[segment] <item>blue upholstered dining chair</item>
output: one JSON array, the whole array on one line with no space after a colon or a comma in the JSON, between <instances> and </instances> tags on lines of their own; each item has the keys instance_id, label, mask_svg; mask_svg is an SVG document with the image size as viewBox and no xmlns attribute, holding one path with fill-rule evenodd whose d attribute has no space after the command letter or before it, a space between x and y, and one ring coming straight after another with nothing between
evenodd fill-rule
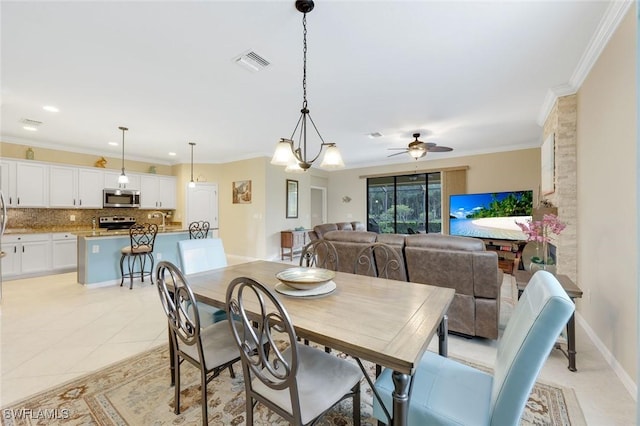
<instances>
[{"instance_id":1,"label":"blue upholstered dining chair","mask_svg":"<svg viewBox=\"0 0 640 426\"><path fill-rule=\"evenodd\" d=\"M227 262L223 244L221 239L207 238L203 239L198 239L182 240L178 242L178 248L182 272L186 275L207 271L227 266ZM200 321L202 328L219 321L226 319L226 313L225 311L203 303L198 302L198 308L200 315Z\"/></svg>"},{"instance_id":2,"label":"blue upholstered dining chair","mask_svg":"<svg viewBox=\"0 0 640 426\"><path fill-rule=\"evenodd\" d=\"M493 375L427 351L421 361L413 379L408 416L408 425L517 425L536 379L560 333L574 311L575 306L554 276L547 271L538 271L533 275L517 305L502 337L498 342L496 360ZM391 371L386 369L376 382L375 386L388 412L391 412L393 384ZM374 397L374 416L385 423L387 418L379 402Z\"/></svg>"}]
</instances>

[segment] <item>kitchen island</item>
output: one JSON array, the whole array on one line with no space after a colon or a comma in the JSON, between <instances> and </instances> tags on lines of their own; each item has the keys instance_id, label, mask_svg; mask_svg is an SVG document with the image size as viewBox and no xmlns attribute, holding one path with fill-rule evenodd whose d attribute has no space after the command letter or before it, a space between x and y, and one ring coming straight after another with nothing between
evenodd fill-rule
<instances>
[{"instance_id":1,"label":"kitchen island","mask_svg":"<svg viewBox=\"0 0 640 426\"><path fill-rule=\"evenodd\" d=\"M78 239L78 262L77 275L78 283L88 285L110 285L121 281L120 265L121 249L130 244L129 230L103 230L99 229L94 231L86 231L76 232ZM163 259L179 265L178 241L189 239L189 231L185 229L167 227L158 231L154 246L154 257L156 264Z\"/></svg>"}]
</instances>

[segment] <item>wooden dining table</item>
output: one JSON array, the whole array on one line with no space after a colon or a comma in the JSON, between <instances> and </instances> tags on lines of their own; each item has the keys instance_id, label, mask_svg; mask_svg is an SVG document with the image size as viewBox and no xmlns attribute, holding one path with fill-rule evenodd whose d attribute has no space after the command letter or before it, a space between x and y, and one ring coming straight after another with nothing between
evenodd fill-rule
<instances>
[{"instance_id":1,"label":"wooden dining table","mask_svg":"<svg viewBox=\"0 0 640 426\"><path fill-rule=\"evenodd\" d=\"M290 264L267 261L255 261L186 276L197 300L224 309L228 284L237 277L248 277L259 281L270 288L279 297L289 314L298 336L324 346L391 369L394 385L392 419L392 425L407 425L407 419L410 382L420 360L433 337L438 333L440 354L447 356L447 311L454 295L453 289L434 286L338 272L333 280L337 288L329 294L311 297L294 297L278 293L274 288L278 283L277 273L293 266Z\"/></svg>"}]
</instances>

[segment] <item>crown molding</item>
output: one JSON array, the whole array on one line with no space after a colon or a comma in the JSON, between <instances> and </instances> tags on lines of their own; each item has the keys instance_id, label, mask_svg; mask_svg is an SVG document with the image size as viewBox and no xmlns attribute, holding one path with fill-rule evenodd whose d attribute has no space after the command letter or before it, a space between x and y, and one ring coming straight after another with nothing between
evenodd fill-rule
<instances>
[{"instance_id":1,"label":"crown molding","mask_svg":"<svg viewBox=\"0 0 640 426\"><path fill-rule=\"evenodd\" d=\"M118 152L114 152L74 146L48 142L35 141L30 139L19 137L0 135L0 142L17 145L22 145L47 149L65 152L71 152L81 154L101 156L120 159L122 153ZM136 161L146 163L152 163L160 165L171 166L177 164L177 161L171 162L164 159L158 159L147 157L142 157L126 154L126 160Z\"/></svg>"},{"instance_id":2,"label":"crown molding","mask_svg":"<svg viewBox=\"0 0 640 426\"><path fill-rule=\"evenodd\" d=\"M610 3L596 30L575 69L567 84L555 87L548 90L539 112L537 121L540 126L543 126L558 97L565 96L576 93L586 78L622 20L630 8L635 2L632 0L626 0L622 1L614 1Z\"/></svg>"}]
</instances>

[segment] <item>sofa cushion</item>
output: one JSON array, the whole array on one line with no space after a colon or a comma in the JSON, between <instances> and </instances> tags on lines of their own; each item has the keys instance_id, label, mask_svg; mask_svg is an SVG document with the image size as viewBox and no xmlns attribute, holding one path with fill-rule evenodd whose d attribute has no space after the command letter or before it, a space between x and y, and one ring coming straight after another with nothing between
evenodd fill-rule
<instances>
[{"instance_id":1,"label":"sofa cushion","mask_svg":"<svg viewBox=\"0 0 640 426\"><path fill-rule=\"evenodd\" d=\"M456 295L461 294L470 296L474 296L474 279L473 260L475 253L470 252L429 248L416 247L407 245L405 248L405 258L408 276L409 281L427 284L455 289Z\"/></svg>"},{"instance_id":2,"label":"sofa cushion","mask_svg":"<svg viewBox=\"0 0 640 426\"><path fill-rule=\"evenodd\" d=\"M352 225L351 222L338 222L340 223L336 223L338 230L346 231L350 231L354 230Z\"/></svg>"},{"instance_id":3,"label":"sofa cushion","mask_svg":"<svg viewBox=\"0 0 640 426\"><path fill-rule=\"evenodd\" d=\"M343 232L341 231L329 231L324 234L323 238L332 242L337 241L343 242L362 243L372 243L376 241L378 234L372 232L364 231Z\"/></svg>"},{"instance_id":4,"label":"sofa cushion","mask_svg":"<svg viewBox=\"0 0 640 426\"><path fill-rule=\"evenodd\" d=\"M400 234L390 234L384 233L386 234L377 234L377 240L375 241L382 243L390 245L396 247L404 247L405 243L405 236Z\"/></svg>"},{"instance_id":5,"label":"sofa cushion","mask_svg":"<svg viewBox=\"0 0 640 426\"><path fill-rule=\"evenodd\" d=\"M486 250L484 242L480 239L474 238L444 235L442 234L428 233L430 234L423 234L407 235L405 238L405 242L406 246L440 249L450 250L471 251L484 251Z\"/></svg>"},{"instance_id":6,"label":"sofa cushion","mask_svg":"<svg viewBox=\"0 0 640 426\"><path fill-rule=\"evenodd\" d=\"M334 231L338 229L337 225L334 223L329 223L325 224L317 225L313 228L318 238L320 239L324 238L325 233L330 231Z\"/></svg>"}]
</instances>

